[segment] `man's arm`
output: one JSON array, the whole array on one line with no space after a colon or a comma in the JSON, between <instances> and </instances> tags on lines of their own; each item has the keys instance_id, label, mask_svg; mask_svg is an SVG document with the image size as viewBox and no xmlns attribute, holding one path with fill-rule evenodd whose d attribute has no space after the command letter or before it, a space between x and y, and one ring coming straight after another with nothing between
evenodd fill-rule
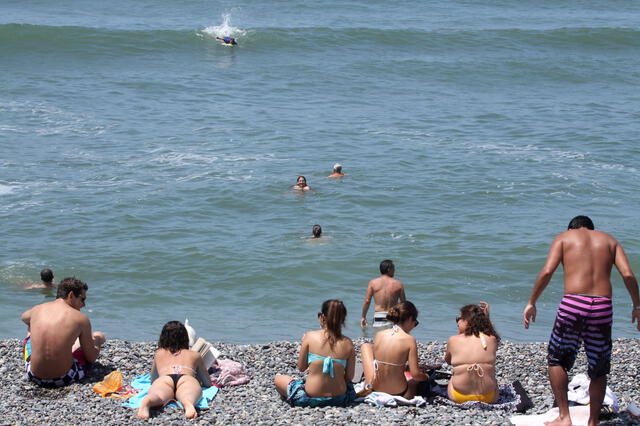
<instances>
[{"instance_id":1,"label":"man's arm","mask_svg":"<svg viewBox=\"0 0 640 426\"><path fill-rule=\"evenodd\" d=\"M640 330L640 299L637 281L630 267L624 250L620 244L616 244L615 259L615 264L631 297L633 306L632 311L632 323L637 321L637 329Z\"/></svg>"},{"instance_id":2,"label":"man's arm","mask_svg":"<svg viewBox=\"0 0 640 426\"><path fill-rule=\"evenodd\" d=\"M553 274L562 260L562 241L559 235L553 242L550 247L546 262L536 278L531 295L525 308L523 314L523 320L525 329L529 328L530 321L535 322L536 315L537 313L535 305L539 297L550 282Z\"/></svg>"},{"instance_id":3,"label":"man's arm","mask_svg":"<svg viewBox=\"0 0 640 426\"><path fill-rule=\"evenodd\" d=\"M370 281L367 288L366 292L362 309L361 321L360 322L361 327L366 327L367 323L366 316L370 306L372 295L373 297L373 290L371 281Z\"/></svg>"},{"instance_id":4,"label":"man's arm","mask_svg":"<svg viewBox=\"0 0 640 426\"><path fill-rule=\"evenodd\" d=\"M82 316L80 327L81 331L79 337L80 346L83 350L84 356L87 362L91 363L95 362L98 356L100 347L94 345L93 332L92 334L91 324L88 318L83 313Z\"/></svg>"},{"instance_id":5,"label":"man's arm","mask_svg":"<svg viewBox=\"0 0 640 426\"><path fill-rule=\"evenodd\" d=\"M30 327L31 316L32 310L33 308L24 312L21 316L21 320L29 327Z\"/></svg>"},{"instance_id":6,"label":"man's arm","mask_svg":"<svg viewBox=\"0 0 640 426\"><path fill-rule=\"evenodd\" d=\"M404 284L401 281L400 283L400 292L399 296L400 302L405 302L406 300Z\"/></svg>"}]
</instances>

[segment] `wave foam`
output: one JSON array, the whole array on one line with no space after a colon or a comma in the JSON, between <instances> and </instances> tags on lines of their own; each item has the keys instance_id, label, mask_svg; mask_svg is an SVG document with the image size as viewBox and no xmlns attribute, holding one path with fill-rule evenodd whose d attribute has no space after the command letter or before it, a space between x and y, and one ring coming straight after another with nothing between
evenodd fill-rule
<instances>
[{"instance_id":1,"label":"wave foam","mask_svg":"<svg viewBox=\"0 0 640 426\"><path fill-rule=\"evenodd\" d=\"M246 31L232 25L230 13L222 13L222 24L217 26L211 26L204 28L201 32L213 37L220 37L229 36L236 37L245 35Z\"/></svg>"}]
</instances>

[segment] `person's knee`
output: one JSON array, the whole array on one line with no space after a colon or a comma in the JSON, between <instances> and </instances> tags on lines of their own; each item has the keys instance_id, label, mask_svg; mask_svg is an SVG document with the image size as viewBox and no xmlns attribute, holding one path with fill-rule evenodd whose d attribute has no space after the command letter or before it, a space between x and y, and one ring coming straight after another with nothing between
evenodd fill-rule
<instances>
[{"instance_id":1,"label":"person's knee","mask_svg":"<svg viewBox=\"0 0 640 426\"><path fill-rule=\"evenodd\" d=\"M106 342L106 338L103 332L99 331L97 331L93 333L93 337L94 343L96 346L102 346Z\"/></svg>"}]
</instances>

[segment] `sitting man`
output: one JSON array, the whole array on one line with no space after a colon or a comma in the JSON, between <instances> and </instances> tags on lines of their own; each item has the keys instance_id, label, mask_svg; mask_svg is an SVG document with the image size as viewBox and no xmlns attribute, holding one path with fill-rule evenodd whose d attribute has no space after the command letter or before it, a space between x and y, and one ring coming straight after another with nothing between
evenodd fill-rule
<instances>
[{"instance_id":1,"label":"sitting man","mask_svg":"<svg viewBox=\"0 0 640 426\"><path fill-rule=\"evenodd\" d=\"M101 347L105 341L105 335L101 332L92 333L91 324L87 316L79 311L85 304L88 285L72 276L63 280L58 284L56 300L38 305L24 312L20 318L26 323L30 331L25 342L25 372L30 380L41 386L48 387L61 387L80 380L84 377L86 368L97 359Z\"/></svg>"}]
</instances>

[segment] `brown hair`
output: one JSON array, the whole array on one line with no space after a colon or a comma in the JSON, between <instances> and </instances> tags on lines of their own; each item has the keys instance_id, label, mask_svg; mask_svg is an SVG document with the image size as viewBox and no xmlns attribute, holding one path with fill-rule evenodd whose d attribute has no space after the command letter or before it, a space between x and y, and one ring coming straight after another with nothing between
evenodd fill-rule
<instances>
[{"instance_id":1,"label":"brown hair","mask_svg":"<svg viewBox=\"0 0 640 426\"><path fill-rule=\"evenodd\" d=\"M495 336L498 342L500 341L500 337L494 328L492 322L484 309L483 311L482 306L475 304L464 305L460 310L460 319L466 320L467 326L463 334L468 336L472 335L479 337L480 332L490 336Z\"/></svg>"},{"instance_id":2,"label":"brown hair","mask_svg":"<svg viewBox=\"0 0 640 426\"><path fill-rule=\"evenodd\" d=\"M346 319L347 311L342 301L334 299L323 301L321 312L324 317L324 322L328 337L328 341L331 348L333 348L335 344L342 336L342 328Z\"/></svg>"},{"instance_id":3,"label":"brown hair","mask_svg":"<svg viewBox=\"0 0 640 426\"><path fill-rule=\"evenodd\" d=\"M386 318L388 320L395 324L403 323L407 318L412 318L416 320L418 315L418 311L413 303L409 301L404 301L392 307L388 312Z\"/></svg>"}]
</instances>

